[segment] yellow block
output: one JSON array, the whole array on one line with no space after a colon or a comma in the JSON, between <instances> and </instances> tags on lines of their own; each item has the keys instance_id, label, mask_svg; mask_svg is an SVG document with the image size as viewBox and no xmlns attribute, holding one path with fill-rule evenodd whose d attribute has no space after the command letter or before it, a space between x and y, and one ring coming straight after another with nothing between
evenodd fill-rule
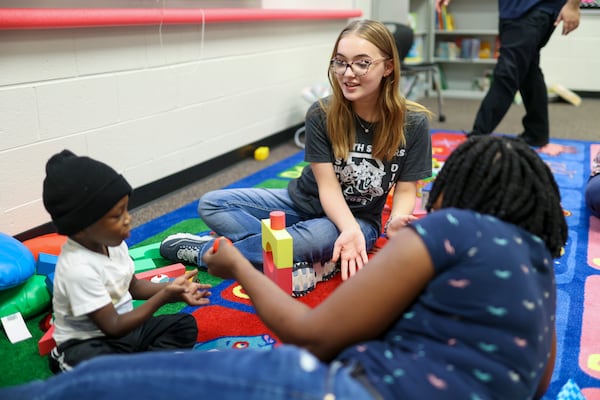
<instances>
[{"instance_id":1,"label":"yellow block","mask_svg":"<svg viewBox=\"0 0 600 400\"><path fill-rule=\"evenodd\" d=\"M262 241L262 247L263 251L272 253L274 266L278 269L290 268L293 264L293 240L290 234L285 229L279 230L275 230L271 229L271 223L270 219L261 219Z\"/></svg>"}]
</instances>

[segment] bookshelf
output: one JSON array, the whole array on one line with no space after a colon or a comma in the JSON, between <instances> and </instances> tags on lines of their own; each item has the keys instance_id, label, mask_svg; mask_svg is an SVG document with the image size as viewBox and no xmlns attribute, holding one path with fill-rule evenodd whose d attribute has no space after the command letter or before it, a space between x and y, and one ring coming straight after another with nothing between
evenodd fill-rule
<instances>
[{"instance_id":1,"label":"bookshelf","mask_svg":"<svg viewBox=\"0 0 600 400\"><path fill-rule=\"evenodd\" d=\"M414 41L413 48L405 60L407 63L416 62L431 62L432 58L433 38L430 17L434 11L434 6L432 1L428 0L411 0L409 3L409 19L408 24L413 28L414 34Z\"/></svg>"},{"instance_id":2,"label":"bookshelf","mask_svg":"<svg viewBox=\"0 0 600 400\"><path fill-rule=\"evenodd\" d=\"M436 62L439 67L444 96L449 97L474 98L483 98L489 86L489 78L496 62L496 53L498 46L498 9L497 2L476 0L452 0L446 10L446 18L439 20L435 9L434 0L411 0L409 4L409 12L416 23L415 37L422 41L422 54L423 60Z\"/></svg>"},{"instance_id":3,"label":"bookshelf","mask_svg":"<svg viewBox=\"0 0 600 400\"><path fill-rule=\"evenodd\" d=\"M496 1L478 0L452 0L447 10L453 17L454 31L436 29L434 0L407 0L411 19L415 24L415 37L421 41L421 56L423 61L430 62L435 61L440 69L440 74L445 82L444 97L483 98L486 92L480 88L479 83L485 83L483 77L495 68L496 58L450 59L436 55L436 48L441 41L452 42L465 37L491 41L495 44L498 25L498 10ZM581 0L581 21L578 29L566 36L560 35L560 24L551 39L541 52L541 66L548 85L559 83L572 90L586 92L600 92L600 58L597 52L589 50L600 48L600 0ZM382 3L393 3L386 0L378 0Z\"/></svg>"},{"instance_id":4,"label":"bookshelf","mask_svg":"<svg viewBox=\"0 0 600 400\"><path fill-rule=\"evenodd\" d=\"M447 18L439 20L434 9L433 23L434 27L433 60L439 65L444 93L448 97L483 98L489 87L491 74L496 62L497 50L499 46L498 35L498 13L497 2L474 0L452 0L446 10Z\"/></svg>"}]
</instances>

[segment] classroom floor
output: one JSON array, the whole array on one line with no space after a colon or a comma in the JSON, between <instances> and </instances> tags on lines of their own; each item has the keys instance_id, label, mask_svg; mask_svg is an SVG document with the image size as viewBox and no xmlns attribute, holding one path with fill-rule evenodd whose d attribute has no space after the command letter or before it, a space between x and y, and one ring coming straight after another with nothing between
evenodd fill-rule
<instances>
[{"instance_id":1,"label":"classroom floor","mask_svg":"<svg viewBox=\"0 0 600 400\"><path fill-rule=\"evenodd\" d=\"M132 210L135 227L198 199L203 193L223 187L289 156L301 150L295 144L291 136L290 140L277 146L271 147L269 157L263 161L256 161L252 157L236 163L188 186ZM584 98L581 104L576 107L568 103L557 100L550 103L549 108L551 137L576 140L595 141L600 141L600 131L599 124L600 98ZM481 100L449 99L444 99L442 110L446 117L445 122L439 122L435 117L430 124L432 129L464 130L470 130ZM520 105L513 105L495 132L517 134L522 130L521 120L524 115L524 108ZM429 97L418 101L437 113L437 101L435 97Z\"/></svg>"}]
</instances>

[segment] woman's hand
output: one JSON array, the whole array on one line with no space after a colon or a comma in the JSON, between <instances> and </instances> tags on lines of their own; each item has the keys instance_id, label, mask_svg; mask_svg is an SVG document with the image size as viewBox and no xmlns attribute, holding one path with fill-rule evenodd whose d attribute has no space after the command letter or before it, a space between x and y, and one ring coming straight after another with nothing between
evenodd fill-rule
<instances>
[{"instance_id":1,"label":"woman's hand","mask_svg":"<svg viewBox=\"0 0 600 400\"><path fill-rule=\"evenodd\" d=\"M396 233L410 222L418 219L414 216L409 214L410 215L397 215L389 217L384 228L384 234L388 239L393 237Z\"/></svg>"},{"instance_id":2,"label":"woman's hand","mask_svg":"<svg viewBox=\"0 0 600 400\"><path fill-rule=\"evenodd\" d=\"M335 263L340 259L340 264L342 280L346 280L352 276L368 262L365 239L360 227L356 224L356 228L342 231L334 245L333 254L331 261Z\"/></svg>"},{"instance_id":3,"label":"woman's hand","mask_svg":"<svg viewBox=\"0 0 600 400\"><path fill-rule=\"evenodd\" d=\"M319 188L319 197L324 211L327 217L336 225L337 229L341 232L334 244L331 262L340 261L342 279L346 280L349 276L353 276L368 260L365 239L359 225L351 211L343 196L342 190L331 163L310 163ZM314 246L320 246L316 242Z\"/></svg>"},{"instance_id":4,"label":"woman's hand","mask_svg":"<svg viewBox=\"0 0 600 400\"><path fill-rule=\"evenodd\" d=\"M404 181L402 182L397 182L394 189L391 214L384 227L383 232L386 237L390 238L397 234L400 230L410 222L417 219L413 214L415 207L417 195L417 181Z\"/></svg>"}]
</instances>

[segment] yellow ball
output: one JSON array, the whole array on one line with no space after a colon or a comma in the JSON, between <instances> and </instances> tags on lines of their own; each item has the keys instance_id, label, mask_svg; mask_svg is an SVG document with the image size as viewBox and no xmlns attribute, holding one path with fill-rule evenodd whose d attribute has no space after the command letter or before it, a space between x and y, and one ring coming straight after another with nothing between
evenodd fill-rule
<instances>
[{"instance_id":1,"label":"yellow ball","mask_svg":"<svg viewBox=\"0 0 600 400\"><path fill-rule=\"evenodd\" d=\"M254 152L254 156L255 160L260 161L266 160L269 156L269 147L265 146L259 146Z\"/></svg>"}]
</instances>

